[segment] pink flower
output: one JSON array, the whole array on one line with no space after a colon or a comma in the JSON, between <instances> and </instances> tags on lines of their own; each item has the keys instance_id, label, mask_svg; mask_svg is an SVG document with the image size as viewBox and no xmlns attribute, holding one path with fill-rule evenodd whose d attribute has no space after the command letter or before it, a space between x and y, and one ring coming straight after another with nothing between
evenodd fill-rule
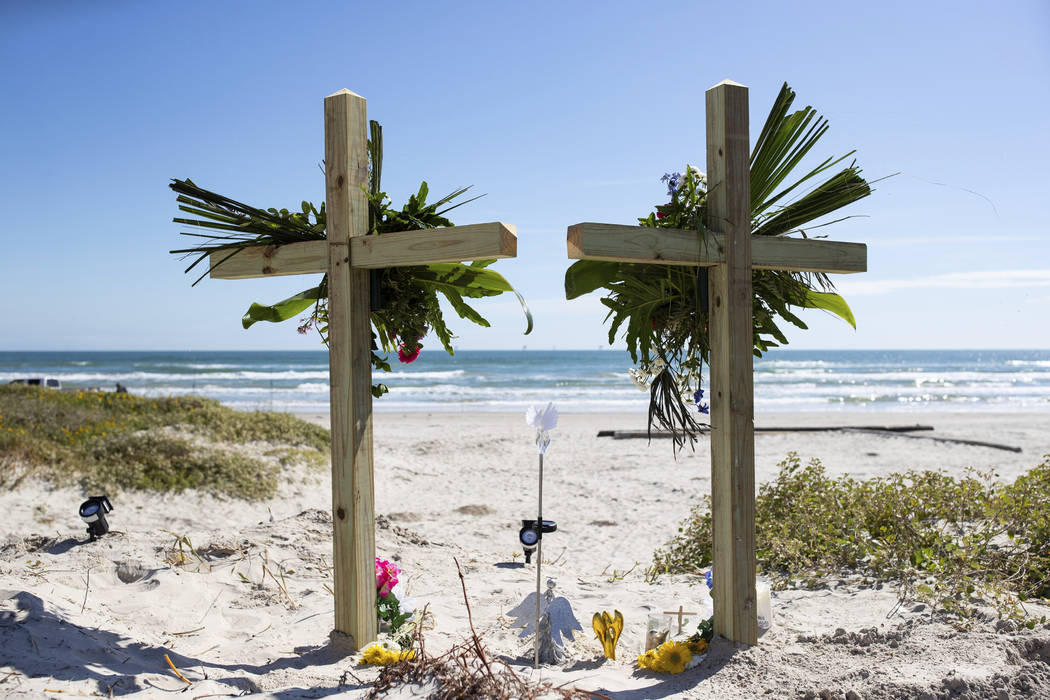
<instances>
[{"instance_id":1,"label":"pink flower","mask_svg":"<svg viewBox=\"0 0 1050 700\"><path fill-rule=\"evenodd\" d=\"M421 353L422 347L421 345L417 345L416 349L412 352L408 352L405 345L399 346L398 354L399 360L403 363L410 363L417 359Z\"/></svg>"},{"instance_id":2,"label":"pink flower","mask_svg":"<svg viewBox=\"0 0 1050 700\"><path fill-rule=\"evenodd\" d=\"M376 557L375 563L376 571L376 583L378 595L382 597L386 597L394 586L398 584L398 575L402 570L390 562Z\"/></svg>"}]
</instances>

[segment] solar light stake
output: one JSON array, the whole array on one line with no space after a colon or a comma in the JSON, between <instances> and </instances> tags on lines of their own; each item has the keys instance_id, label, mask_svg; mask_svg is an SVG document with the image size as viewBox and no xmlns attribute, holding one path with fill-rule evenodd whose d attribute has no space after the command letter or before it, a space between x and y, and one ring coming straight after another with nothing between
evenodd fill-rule
<instances>
[{"instance_id":1,"label":"solar light stake","mask_svg":"<svg viewBox=\"0 0 1050 700\"><path fill-rule=\"evenodd\" d=\"M109 532L109 526L105 514L112 511L112 505L105 495L91 497L83 502L79 509L79 517L88 524L87 531L93 541L94 540Z\"/></svg>"},{"instance_id":2,"label":"solar light stake","mask_svg":"<svg viewBox=\"0 0 1050 700\"><path fill-rule=\"evenodd\" d=\"M538 668L539 664L540 643L539 624L541 613L541 597L542 593L541 586L542 544L542 522L543 464L543 453L542 450L539 454L539 475L537 524L541 534L537 541L536 584L536 631L534 643L534 668Z\"/></svg>"}]
</instances>

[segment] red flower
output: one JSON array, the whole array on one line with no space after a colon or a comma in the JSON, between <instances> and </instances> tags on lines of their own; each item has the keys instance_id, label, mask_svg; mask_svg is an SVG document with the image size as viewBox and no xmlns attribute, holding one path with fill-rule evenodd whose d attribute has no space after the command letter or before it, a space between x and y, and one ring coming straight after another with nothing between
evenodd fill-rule
<instances>
[{"instance_id":1,"label":"red flower","mask_svg":"<svg viewBox=\"0 0 1050 700\"><path fill-rule=\"evenodd\" d=\"M657 219L661 219L666 218L667 214L661 211L657 211L656 213L656 217Z\"/></svg>"},{"instance_id":2,"label":"red flower","mask_svg":"<svg viewBox=\"0 0 1050 700\"><path fill-rule=\"evenodd\" d=\"M422 346L418 344L414 351L409 352L404 345L399 346L398 354L399 360L403 363L410 363L417 359L421 352Z\"/></svg>"}]
</instances>

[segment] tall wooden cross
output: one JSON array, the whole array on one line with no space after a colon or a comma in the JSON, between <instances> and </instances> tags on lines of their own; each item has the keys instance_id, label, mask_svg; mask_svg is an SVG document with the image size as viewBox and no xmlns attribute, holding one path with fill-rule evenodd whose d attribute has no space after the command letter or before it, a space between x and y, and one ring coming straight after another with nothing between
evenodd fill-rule
<instances>
[{"instance_id":1,"label":"tall wooden cross","mask_svg":"<svg viewBox=\"0 0 1050 700\"><path fill-rule=\"evenodd\" d=\"M713 533L713 595L715 632L731 640L753 645L758 642L755 581L754 472L752 268L831 273L853 273L866 271L866 246L862 244L751 235L748 100L747 88L727 80L706 91L706 135L707 156L709 245L699 246L696 231L590 223L581 223L568 228L568 254L569 258L709 267L711 478Z\"/></svg>"},{"instance_id":2,"label":"tall wooden cross","mask_svg":"<svg viewBox=\"0 0 1050 700\"><path fill-rule=\"evenodd\" d=\"M366 99L346 89L324 98L327 240L245 249L212 270L212 278L238 279L328 272L328 289L332 467L332 487L335 630L351 637L352 647L360 648L377 638L371 374L370 288L369 269L516 256L515 227L499 222L367 236L369 215L365 189L368 181ZM213 253L210 263L216 266L225 253Z\"/></svg>"}]
</instances>

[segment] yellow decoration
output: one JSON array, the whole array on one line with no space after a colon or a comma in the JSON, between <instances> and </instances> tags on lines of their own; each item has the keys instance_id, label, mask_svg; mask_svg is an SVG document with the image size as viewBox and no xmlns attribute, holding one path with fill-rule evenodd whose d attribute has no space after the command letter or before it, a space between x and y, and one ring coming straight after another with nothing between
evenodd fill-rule
<instances>
[{"instance_id":1,"label":"yellow decoration","mask_svg":"<svg viewBox=\"0 0 1050 700\"><path fill-rule=\"evenodd\" d=\"M670 641L662 644L656 649L647 651L637 658L637 665L641 668L663 673L677 674L685 670L686 666L692 659L692 654L689 643Z\"/></svg>"},{"instance_id":2,"label":"yellow decoration","mask_svg":"<svg viewBox=\"0 0 1050 700\"><path fill-rule=\"evenodd\" d=\"M604 656L615 661L615 648L621 635L624 624L624 619L621 611L615 610L612 617L608 612L595 613L592 619L592 626L597 638L602 643Z\"/></svg>"},{"instance_id":3,"label":"yellow decoration","mask_svg":"<svg viewBox=\"0 0 1050 700\"><path fill-rule=\"evenodd\" d=\"M690 652L695 656L705 653L708 649L708 642L701 638L697 639L691 638L685 642L688 647Z\"/></svg>"},{"instance_id":4,"label":"yellow decoration","mask_svg":"<svg viewBox=\"0 0 1050 700\"><path fill-rule=\"evenodd\" d=\"M365 665L375 665L390 666L405 660L410 660L414 658L414 650L411 649L403 651L398 647L388 642L375 642L365 648L362 654L361 663Z\"/></svg>"}]
</instances>

